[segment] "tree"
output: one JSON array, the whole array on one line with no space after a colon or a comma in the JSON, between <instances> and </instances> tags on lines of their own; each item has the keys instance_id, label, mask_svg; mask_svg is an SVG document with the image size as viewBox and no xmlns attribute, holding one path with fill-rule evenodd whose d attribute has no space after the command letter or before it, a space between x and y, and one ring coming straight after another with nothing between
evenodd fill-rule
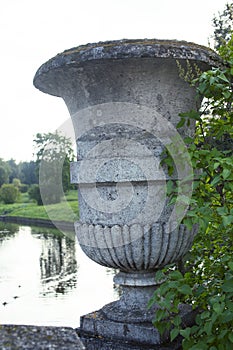
<instances>
[{"instance_id":1,"label":"tree","mask_svg":"<svg viewBox=\"0 0 233 350\"><path fill-rule=\"evenodd\" d=\"M221 47L226 45L231 39L232 32L233 28L233 4L231 3L232 4L227 3L223 12L218 14L218 16L213 17L214 35L213 34L214 41L214 45L215 49L219 50Z\"/></svg>"},{"instance_id":2,"label":"tree","mask_svg":"<svg viewBox=\"0 0 233 350\"><path fill-rule=\"evenodd\" d=\"M39 175L39 181L40 189L42 193L42 197L45 204L58 203L61 199L64 193L71 188L70 179L70 161L73 160L73 152L72 145L71 141L57 132L55 133L48 133L42 134L38 133L34 141L35 147L36 149L37 163Z\"/></svg>"},{"instance_id":3,"label":"tree","mask_svg":"<svg viewBox=\"0 0 233 350\"><path fill-rule=\"evenodd\" d=\"M12 184L3 184L1 188L0 189L0 199L6 204L11 204L15 203L18 198L19 194L19 191L17 187Z\"/></svg>"},{"instance_id":4,"label":"tree","mask_svg":"<svg viewBox=\"0 0 233 350\"><path fill-rule=\"evenodd\" d=\"M28 162L20 162L18 166L19 170L19 176L18 176L22 183L30 185L33 184L38 183L38 177L36 171L37 167L37 163L34 161L30 161Z\"/></svg>"},{"instance_id":5,"label":"tree","mask_svg":"<svg viewBox=\"0 0 233 350\"><path fill-rule=\"evenodd\" d=\"M38 205L43 205L43 202L41 196L39 185L35 184L34 184L32 185L31 185L28 191L29 197L37 202Z\"/></svg>"},{"instance_id":6,"label":"tree","mask_svg":"<svg viewBox=\"0 0 233 350\"><path fill-rule=\"evenodd\" d=\"M196 223L199 225L199 231L192 248L185 260L177 265L172 265L157 274L158 280L165 279L164 283L156 290L150 304L156 303L160 308L153 324L163 333L166 329L170 329L170 339L174 339L179 335L183 336L182 348L190 350L227 350L233 348L233 232L232 228L233 223L233 132L233 39L223 33L224 37L221 43L225 43L218 50L225 62L225 66L215 68L204 73L192 83L197 86L197 93L205 97L204 103L200 111L193 111L181 114L180 126L185 123L189 123L190 119L196 118L196 133L194 137L186 139L194 170L200 177L195 181L193 196L191 202L191 209L184 219L184 224L189 227ZM188 303L198 312L195 325L190 327L182 326L178 307L180 303ZM171 190L171 195L176 199L176 192ZM217 32L221 32L222 24Z\"/></svg>"},{"instance_id":7,"label":"tree","mask_svg":"<svg viewBox=\"0 0 233 350\"><path fill-rule=\"evenodd\" d=\"M15 161L14 159L9 159L11 160L6 161L7 166L8 164L9 172L9 181L11 184L14 178L18 178L19 172L18 166Z\"/></svg>"},{"instance_id":8,"label":"tree","mask_svg":"<svg viewBox=\"0 0 233 350\"><path fill-rule=\"evenodd\" d=\"M8 173L5 166L1 165L0 166L0 185L1 187L4 183L8 183L9 182L9 178Z\"/></svg>"},{"instance_id":9,"label":"tree","mask_svg":"<svg viewBox=\"0 0 233 350\"><path fill-rule=\"evenodd\" d=\"M0 186L1 186L5 183L9 183L9 176L10 170L8 165L1 157L0 160Z\"/></svg>"}]
</instances>

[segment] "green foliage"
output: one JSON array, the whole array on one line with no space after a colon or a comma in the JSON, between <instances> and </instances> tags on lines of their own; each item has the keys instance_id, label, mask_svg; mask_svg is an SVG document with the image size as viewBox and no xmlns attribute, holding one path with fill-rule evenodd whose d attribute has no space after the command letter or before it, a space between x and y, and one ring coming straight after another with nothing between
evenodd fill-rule
<instances>
[{"instance_id":1,"label":"green foliage","mask_svg":"<svg viewBox=\"0 0 233 350\"><path fill-rule=\"evenodd\" d=\"M27 194L22 195L19 202L12 204L0 204L0 215L7 215L20 217L33 218L49 219L56 220L60 220L69 222L73 222L78 220L78 212L77 191L69 191L65 197L67 201L63 201L60 203L43 206L44 205L38 206L36 202L28 201Z\"/></svg>"},{"instance_id":2,"label":"green foliage","mask_svg":"<svg viewBox=\"0 0 233 350\"><path fill-rule=\"evenodd\" d=\"M12 183L13 185L19 189L21 185L21 183L20 179L16 178L13 178Z\"/></svg>"},{"instance_id":3,"label":"green foliage","mask_svg":"<svg viewBox=\"0 0 233 350\"><path fill-rule=\"evenodd\" d=\"M182 346L184 350L227 350L233 348L233 212L233 107L233 49L232 40L228 40L228 45L220 50L226 63L225 68L215 68L202 74L192 82L197 86L197 93L205 97L201 110L182 113L178 128L186 124L188 125L193 118L196 122L196 132L193 138L189 137L185 139L189 152L196 177L190 210L182 222L190 229L194 224L199 224L199 230L190 253L177 265L168 266L156 275L157 281L165 280L155 292L149 306L157 303L159 307L153 322L160 332L170 331L171 341L181 334L183 338ZM190 304L197 313L195 325L188 327L182 324L179 314L179 305L182 303ZM177 194L175 185L171 183L166 187L171 197L171 204L176 200ZM172 173L172 163L169 158L165 161L170 167Z\"/></svg>"},{"instance_id":4,"label":"green foliage","mask_svg":"<svg viewBox=\"0 0 233 350\"><path fill-rule=\"evenodd\" d=\"M176 60L177 65L179 69L179 74L180 78L189 83L192 83L194 79L200 76L201 72L201 71L197 64L193 64L188 60L186 60L185 65L183 65L183 61Z\"/></svg>"},{"instance_id":5,"label":"green foliage","mask_svg":"<svg viewBox=\"0 0 233 350\"><path fill-rule=\"evenodd\" d=\"M28 191L29 197L31 199L36 201L38 205L43 205L43 202L41 196L39 185L35 184L31 185Z\"/></svg>"},{"instance_id":6,"label":"green foliage","mask_svg":"<svg viewBox=\"0 0 233 350\"><path fill-rule=\"evenodd\" d=\"M0 162L0 186L2 186L4 184L9 182L9 173L7 167L4 165L5 164Z\"/></svg>"},{"instance_id":7,"label":"green foliage","mask_svg":"<svg viewBox=\"0 0 233 350\"><path fill-rule=\"evenodd\" d=\"M39 182L43 200L45 204L59 203L63 195L63 192L67 192L71 188L70 179L70 161L73 160L73 151L71 141L65 137L60 134L56 132L57 133L52 133L42 134L38 133L34 141L36 150L37 162L39 177ZM61 179L62 186L59 186L59 179Z\"/></svg>"},{"instance_id":8,"label":"green foliage","mask_svg":"<svg viewBox=\"0 0 233 350\"><path fill-rule=\"evenodd\" d=\"M2 201L6 204L11 204L15 203L19 196L19 191L17 187L12 184L3 184L0 189L0 197L1 201Z\"/></svg>"},{"instance_id":9,"label":"green foliage","mask_svg":"<svg viewBox=\"0 0 233 350\"><path fill-rule=\"evenodd\" d=\"M18 168L19 176L18 176L22 183L29 185L31 185L37 183L38 183L38 176L36 172L37 166L37 165L35 161L30 161L28 162L24 161L26 162L21 162L18 164Z\"/></svg>"},{"instance_id":10,"label":"green foliage","mask_svg":"<svg viewBox=\"0 0 233 350\"><path fill-rule=\"evenodd\" d=\"M27 193L27 192L29 188L30 187L26 184L20 184L20 185L19 189L21 193Z\"/></svg>"},{"instance_id":11,"label":"green foliage","mask_svg":"<svg viewBox=\"0 0 233 350\"><path fill-rule=\"evenodd\" d=\"M14 159L12 159L5 161L4 160L0 158L0 186L5 183L12 183L15 178L19 179L21 183L28 184L28 185L36 183L38 183L38 178L36 174L36 162L32 161L26 162L21 162L17 165Z\"/></svg>"},{"instance_id":12,"label":"green foliage","mask_svg":"<svg viewBox=\"0 0 233 350\"><path fill-rule=\"evenodd\" d=\"M218 15L213 18L214 33L214 37L215 49L219 49L227 44L231 38L232 33L233 29L233 4L231 3L227 3L223 12L218 14Z\"/></svg>"},{"instance_id":13,"label":"green foliage","mask_svg":"<svg viewBox=\"0 0 233 350\"><path fill-rule=\"evenodd\" d=\"M5 162L7 164L9 171L9 181L11 184L14 178L19 178L19 170L18 166L15 161L14 159L10 159Z\"/></svg>"}]
</instances>

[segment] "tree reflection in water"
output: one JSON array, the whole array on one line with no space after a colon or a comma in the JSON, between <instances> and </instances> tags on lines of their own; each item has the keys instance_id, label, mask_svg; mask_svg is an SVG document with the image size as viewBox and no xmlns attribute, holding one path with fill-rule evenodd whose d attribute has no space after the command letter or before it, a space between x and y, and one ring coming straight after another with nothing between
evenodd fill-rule
<instances>
[{"instance_id":1,"label":"tree reflection in water","mask_svg":"<svg viewBox=\"0 0 233 350\"><path fill-rule=\"evenodd\" d=\"M0 222L0 245L1 243L1 242L7 239L9 239L15 236L15 235L19 230L19 225L10 223Z\"/></svg>"},{"instance_id":2,"label":"tree reflection in water","mask_svg":"<svg viewBox=\"0 0 233 350\"><path fill-rule=\"evenodd\" d=\"M118 298L122 296L122 290L121 286L114 283L113 284L113 289ZM118 269L110 268L106 268L106 271L108 275L112 275L113 278L119 271Z\"/></svg>"},{"instance_id":3,"label":"tree reflection in water","mask_svg":"<svg viewBox=\"0 0 233 350\"><path fill-rule=\"evenodd\" d=\"M40 233L39 230L33 228L32 233L35 233L42 243L41 247L40 264L42 288L42 295L47 296L51 295L53 297L59 294L65 294L76 287L78 266L76 261L75 236L70 234L69 237L60 233L59 231L50 229L47 231L43 228Z\"/></svg>"}]
</instances>

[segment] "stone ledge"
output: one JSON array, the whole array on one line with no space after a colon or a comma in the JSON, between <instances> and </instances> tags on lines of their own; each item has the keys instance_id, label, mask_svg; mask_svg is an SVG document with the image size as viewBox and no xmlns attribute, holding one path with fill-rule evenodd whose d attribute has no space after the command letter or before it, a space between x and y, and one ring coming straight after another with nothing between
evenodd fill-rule
<instances>
[{"instance_id":1,"label":"stone ledge","mask_svg":"<svg viewBox=\"0 0 233 350\"><path fill-rule=\"evenodd\" d=\"M60 350L85 350L85 348L74 329L67 327L52 327L36 326L14 325L0 325L0 350L21 350L25 349L30 350L45 350L49 349Z\"/></svg>"},{"instance_id":2,"label":"stone ledge","mask_svg":"<svg viewBox=\"0 0 233 350\"><path fill-rule=\"evenodd\" d=\"M180 343L180 339L172 344L153 346L128 342L129 341L120 341L116 339L111 340L104 337L93 336L93 335L81 332L80 336L80 329L75 329L68 327L53 327L37 326L15 325L0 325L0 349L3 350L176 350L181 350Z\"/></svg>"}]
</instances>

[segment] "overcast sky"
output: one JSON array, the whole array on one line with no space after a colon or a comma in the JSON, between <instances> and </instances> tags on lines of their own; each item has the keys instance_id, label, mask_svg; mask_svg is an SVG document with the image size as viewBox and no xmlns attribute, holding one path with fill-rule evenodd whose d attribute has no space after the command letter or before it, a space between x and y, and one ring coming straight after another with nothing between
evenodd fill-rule
<instances>
[{"instance_id":1,"label":"overcast sky","mask_svg":"<svg viewBox=\"0 0 233 350\"><path fill-rule=\"evenodd\" d=\"M1 60L0 69L0 113L1 117L0 138L0 158L7 160L13 157L16 161L33 159L33 137L38 132L52 132L69 118L68 111L62 99L47 95L34 88L32 82L35 73L39 66L50 58L66 49L90 42L127 38L132 39L144 38L175 39L189 41L208 46L208 39L213 32L211 21L214 15L223 10L227 0L118 0L2 0L0 12L0 56Z\"/></svg>"}]
</instances>

